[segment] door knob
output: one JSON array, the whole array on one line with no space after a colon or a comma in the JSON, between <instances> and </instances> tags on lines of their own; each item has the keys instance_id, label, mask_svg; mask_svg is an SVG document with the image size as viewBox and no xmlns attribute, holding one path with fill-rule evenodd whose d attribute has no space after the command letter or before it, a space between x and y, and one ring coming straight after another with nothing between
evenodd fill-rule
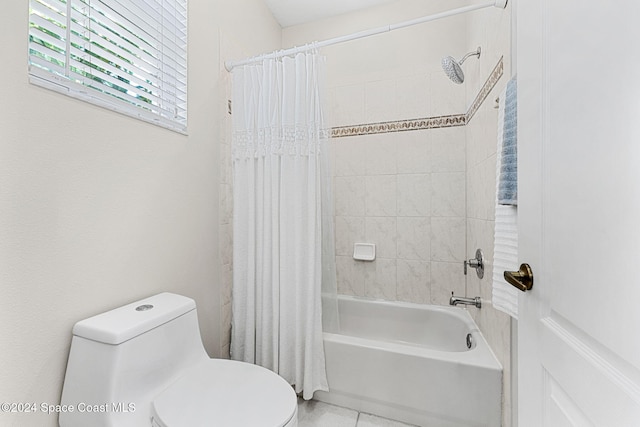
<instances>
[{"instance_id":1,"label":"door knob","mask_svg":"<svg viewBox=\"0 0 640 427\"><path fill-rule=\"evenodd\" d=\"M523 292L525 292L532 289L533 283L533 273L531 267L527 264L523 263L520 267L519 271L514 272L508 271L504 271L504 277L507 282Z\"/></svg>"}]
</instances>

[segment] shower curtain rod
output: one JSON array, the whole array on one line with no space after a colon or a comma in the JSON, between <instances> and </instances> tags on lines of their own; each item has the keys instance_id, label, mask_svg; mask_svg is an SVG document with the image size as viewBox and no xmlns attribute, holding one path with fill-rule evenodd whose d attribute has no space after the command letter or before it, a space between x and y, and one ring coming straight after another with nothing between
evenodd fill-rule
<instances>
[{"instance_id":1,"label":"shower curtain rod","mask_svg":"<svg viewBox=\"0 0 640 427\"><path fill-rule=\"evenodd\" d=\"M322 41L303 46L286 49L238 61L225 61L225 69L230 73L234 67L250 64L266 59L272 59L304 52L314 48L319 48L375 35L403 28L460 14L490 7L506 8L508 0L492 0L491 2L463 7L398 23L359 32Z\"/></svg>"}]
</instances>

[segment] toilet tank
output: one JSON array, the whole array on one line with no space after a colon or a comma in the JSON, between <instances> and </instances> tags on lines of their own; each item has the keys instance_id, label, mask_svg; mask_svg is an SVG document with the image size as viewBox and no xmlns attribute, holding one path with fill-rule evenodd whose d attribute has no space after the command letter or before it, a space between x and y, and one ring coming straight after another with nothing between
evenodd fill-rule
<instances>
[{"instance_id":1,"label":"toilet tank","mask_svg":"<svg viewBox=\"0 0 640 427\"><path fill-rule=\"evenodd\" d=\"M209 358L203 347L199 331L195 302L191 298L169 293L162 293L78 322L74 327L72 340L63 389L59 422L61 427L142 426L150 425L151 405L152 399L179 377L184 369Z\"/></svg>"}]
</instances>

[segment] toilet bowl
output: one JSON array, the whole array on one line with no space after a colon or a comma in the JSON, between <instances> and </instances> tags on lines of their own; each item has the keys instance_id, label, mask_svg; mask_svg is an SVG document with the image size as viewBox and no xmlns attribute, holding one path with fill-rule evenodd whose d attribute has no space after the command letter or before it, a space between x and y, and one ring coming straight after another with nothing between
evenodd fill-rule
<instances>
[{"instance_id":1,"label":"toilet bowl","mask_svg":"<svg viewBox=\"0 0 640 427\"><path fill-rule=\"evenodd\" d=\"M59 414L60 427L112 426L125 427L202 427L206 426L243 427L297 427L297 399L292 387L282 378L265 368L247 363L221 359L210 359L204 350L199 332L195 302L183 296L169 293L163 293L107 312L79 322L73 327L73 335L63 389L61 406L68 409Z\"/></svg>"}]
</instances>

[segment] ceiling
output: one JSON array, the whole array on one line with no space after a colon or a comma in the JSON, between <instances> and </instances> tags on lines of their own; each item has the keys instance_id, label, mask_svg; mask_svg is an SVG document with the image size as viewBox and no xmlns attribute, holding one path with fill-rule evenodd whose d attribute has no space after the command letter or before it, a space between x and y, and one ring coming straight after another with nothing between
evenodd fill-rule
<instances>
[{"instance_id":1,"label":"ceiling","mask_svg":"<svg viewBox=\"0 0 640 427\"><path fill-rule=\"evenodd\" d=\"M264 0L271 11L275 18L283 28L313 21L324 18L342 14L353 11L370 7L391 1L392 0Z\"/></svg>"}]
</instances>

